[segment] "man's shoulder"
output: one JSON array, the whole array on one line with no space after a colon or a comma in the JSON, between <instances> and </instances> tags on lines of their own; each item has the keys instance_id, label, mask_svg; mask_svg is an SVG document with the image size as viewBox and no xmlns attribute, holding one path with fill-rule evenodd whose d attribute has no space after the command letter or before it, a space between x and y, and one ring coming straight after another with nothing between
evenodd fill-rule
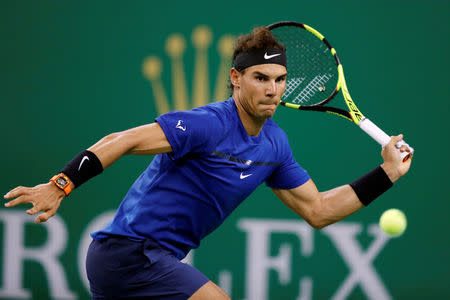
<instances>
[{"instance_id":1,"label":"man's shoulder","mask_svg":"<svg viewBox=\"0 0 450 300\"><path fill-rule=\"evenodd\" d=\"M269 119L267 119L265 124L264 125L263 129L268 136L273 137L279 139L287 139L287 136L283 129L278 126L270 117Z\"/></svg>"},{"instance_id":2,"label":"man's shoulder","mask_svg":"<svg viewBox=\"0 0 450 300\"><path fill-rule=\"evenodd\" d=\"M230 124L234 123L236 119L236 114L233 110L234 103L231 97L230 99L223 101L213 102L206 105L194 108L190 111L196 119L196 123L201 123L202 125L218 132L227 132L230 128Z\"/></svg>"},{"instance_id":3,"label":"man's shoulder","mask_svg":"<svg viewBox=\"0 0 450 300\"><path fill-rule=\"evenodd\" d=\"M233 107L234 103L232 98L229 99L224 101L221 101L213 102L203 106L192 109L194 110L205 111L210 113L219 117L222 117L229 118L233 116Z\"/></svg>"}]
</instances>

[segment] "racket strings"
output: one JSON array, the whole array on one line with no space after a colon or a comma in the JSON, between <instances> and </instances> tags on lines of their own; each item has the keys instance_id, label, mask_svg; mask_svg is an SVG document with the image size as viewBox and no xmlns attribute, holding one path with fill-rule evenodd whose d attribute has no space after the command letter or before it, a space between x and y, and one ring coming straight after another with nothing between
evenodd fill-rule
<instances>
[{"instance_id":1,"label":"racket strings","mask_svg":"<svg viewBox=\"0 0 450 300\"><path fill-rule=\"evenodd\" d=\"M298 78L291 78L287 80L286 89L283 96L285 98L289 97L289 95L295 91L306 78L307 77L300 77Z\"/></svg>"},{"instance_id":2,"label":"racket strings","mask_svg":"<svg viewBox=\"0 0 450 300\"><path fill-rule=\"evenodd\" d=\"M314 97L317 92L325 92L325 86L328 81L333 77L333 74L325 74L323 75L318 75L312 79L304 89L300 91L300 93L291 101L294 103L298 104L302 104L306 103L311 99Z\"/></svg>"},{"instance_id":3,"label":"racket strings","mask_svg":"<svg viewBox=\"0 0 450 300\"><path fill-rule=\"evenodd\" d=\"M338 78L336 63L334 58L326 44L312 33L300 27L294 26L282 26L271 30L277 39L286 46L288 78L287 79L286 90L282 97L282 101L303 105L315 105L327 99L333 92L336 87Z\"/></svg>"}]
</instances>

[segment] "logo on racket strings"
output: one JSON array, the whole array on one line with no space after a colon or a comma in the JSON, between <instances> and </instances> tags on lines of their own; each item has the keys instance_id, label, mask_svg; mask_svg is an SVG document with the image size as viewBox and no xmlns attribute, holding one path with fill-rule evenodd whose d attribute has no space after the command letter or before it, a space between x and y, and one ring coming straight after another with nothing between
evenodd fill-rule
<instances>
[{"instance_id":1,"label":"logo on racket strings","mask_svg":"<svg viewBox=\"0 0 450 300\"><path fill-rule=\"evenodd\" d=\"M290 102L297 104L304 104L306 103L315 96L317 91L322 93L326 91L325 84L333 77L333 73L316 76L305 85L307 86L302 85L307 77L297 77L288 79L286 87L282 100Z\"/></svg>"}]
</instances>

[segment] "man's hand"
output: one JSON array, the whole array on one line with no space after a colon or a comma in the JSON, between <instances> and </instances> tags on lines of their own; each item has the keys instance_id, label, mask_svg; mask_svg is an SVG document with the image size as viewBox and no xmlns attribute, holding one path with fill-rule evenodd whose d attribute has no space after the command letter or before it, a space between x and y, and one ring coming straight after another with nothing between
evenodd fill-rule
<instances>
[{"instance_id":1,"label":"man's hand","mask_svg":"<svg viewBox=\"0 0 450 300\"><path fill-rule=\"evenodd\" d=\"M41 211L45 212L36 217L34 221L36 223L44 222L54 215L58 209L62 200L65 196L65 193L52 182L41 184L31 188L19 186L8 192L4 197L6 199L14 199L4 204L7 207L12 207L24 203L30 203L34 206L25 212L28 214L33 215Z\"/></svg>"},{"instance_id":2,"label":"man's hand","mask_svg":"<svg viewBox=\"0 0 450 300\"><path fill-rule=\"evenodd\" d=\"M390 141L382 150L381 154L384 160L384 162L381 166L384 170L390 179L393 183L408 172L412 159L412 155L407 161L403 162L401 157L400 152L410 152L410 149L403 145L400 149L396 148L396 144L403 139L403 135L402 134L392 137Z\"/></svg>"}]
</instances>

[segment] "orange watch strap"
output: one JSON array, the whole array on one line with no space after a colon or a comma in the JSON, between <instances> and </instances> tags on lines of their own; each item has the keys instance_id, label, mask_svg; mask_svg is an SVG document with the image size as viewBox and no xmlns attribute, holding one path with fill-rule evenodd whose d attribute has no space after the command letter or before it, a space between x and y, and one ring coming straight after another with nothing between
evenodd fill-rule
<instances>
[{"instance_id":1,"label":"orange watch strap","mask_svg":"<svg viewBox=\"0 0 450 300\"><path fill-rule=\"evenodd\" d=\"M67 196L71 193L72 189L71 186L71 182L70 180L65 174L61 173L52 177L50 180L52 182L59 188L64 191L65 195ZM57 180L57 179L61 177L65 179L67 183L63 186L58 183Z\"/></svg>"}]
</instances>

